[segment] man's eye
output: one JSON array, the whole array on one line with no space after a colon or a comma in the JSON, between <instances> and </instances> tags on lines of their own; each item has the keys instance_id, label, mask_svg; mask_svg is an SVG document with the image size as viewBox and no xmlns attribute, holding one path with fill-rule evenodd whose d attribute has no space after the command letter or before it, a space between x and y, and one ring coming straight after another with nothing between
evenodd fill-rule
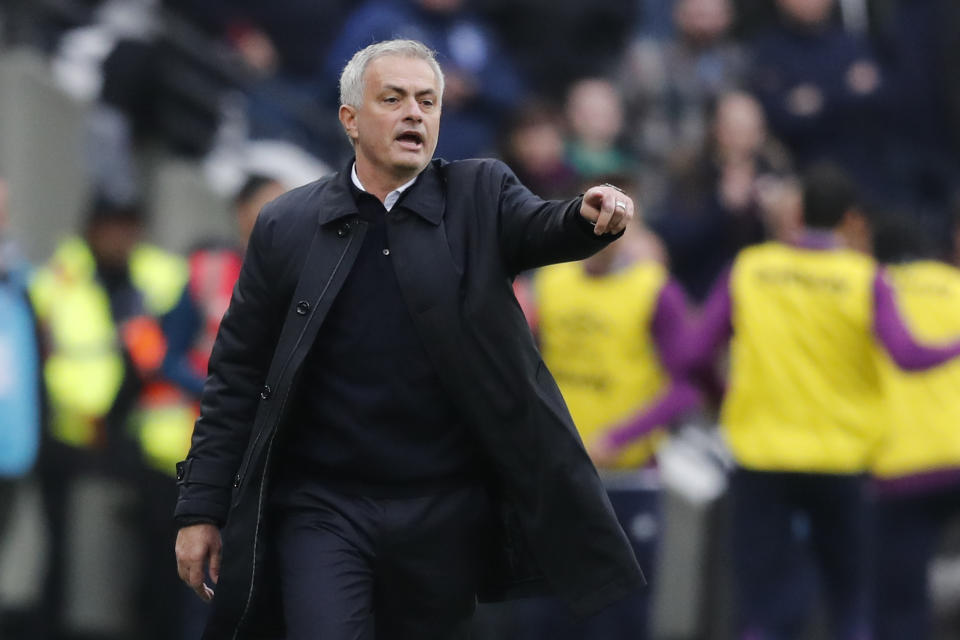
<instances>
[{"instance_id":1,"label":"man's eye","mask_svg":"<svg viewBox=\"0 0 960 640\"><path fill-rule=\"evenodd\" d=\"M396 103L399 101L397 97L393 96L389 97L386 97L384 101L391 104Z\"/></svg>"},{"instance_id":2,"label":"man's eye","mask_svg":"<svg viewBox=\"0 0 960 640\"><path fill-rule=\"evenodd\" d=\"M432 100L422 100L421 103L424 106L429 108L434 106L434 101Z\"/></svg>"}]
</instances>

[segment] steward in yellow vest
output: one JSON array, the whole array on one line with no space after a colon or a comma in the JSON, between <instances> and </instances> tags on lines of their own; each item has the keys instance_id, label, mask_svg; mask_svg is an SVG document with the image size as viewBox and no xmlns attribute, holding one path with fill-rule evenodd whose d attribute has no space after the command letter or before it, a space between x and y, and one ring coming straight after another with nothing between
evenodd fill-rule
<instances>
[{"instance_id":1,"label":"steward in yellow vest","mask_svg":"<svg viewBox=\"0 0 960 640\"><path fill-rule=\"evenodd\" d=\"M29 289L46 342L43 369L50 410L49 431L41 458L41 482L51 535L51 560L46 581L45 616L55 635L70 634L63 619L70 580L67 568L75 565L75 518L72 514L81 480L97 478L137 492L122 498L133 521L124 521L125 532L133 525L138 538L121 542L136 544L140 572L123 578L122 583L137 592L122 600L132 608L117 614L135 621L138 637L149 637L144 630L164 628L162 622L178 618L176 606L183 599L174 570L166 577L151 569L153 558L165 558L173 533L168 533L160 544L150 537L171 528L169 512L176 495L174 462L189 447L193 411L181 393L164 381L160 370L166 347L158 319L176 303L187 281L187 264L182 258L141 242L142 218L138 208L97 200L89 212L82 236L63 240L48 263L35 274ZM160 618L149 606L161 601L167 609ZM104 519L119 517L110 510L95 515ZM84 588L106 589L113 585L90 584ZM168 484L165 498L155 487ZM165 627L166 637L179 632ZM169 592L176 602L162 597Z\"/></svg>"},{"instance_id":2,"label":"steward in yellow vest","mask_svg":"<svg viewBox=\"0 0 960 640\"><path fill-rule=\"evenodd\" d=\"M73 237L62 242L47 265L37 272L29 291L48 343L44 372L51 408L51 436L60 443L79 448L100 449L109 445L108 423L120 402L131 402L120 394L129 373L139 378L140 396L131 403L130 412L138 431L126 435L138 440L148 461L155 463L165 458L171 461L167 473L175 475L174 463L189 445L189 430L183 443L159 442L164 437L155 435L159 424L170 421L170 409L175 406L179 415L182 398L155 384L166 348L157 319L172 308L186 285L188 271L184 259L138 241L138 221L125 219L122 213L107 221L105 212L93 217L85 238ZM165 456L164 447L173 449Z\"/></svg>"},{"instance_id":3,"label":"steward in yellow vest","mask_svg":"<svg viewBox=\"0 0 960 640\"><path fill-rule=\"evenodd\" d=\"M807 618L806 599L798 596L799 569L807 556L797 552L807 544L821 576L836 638L862 638L867 625L864 553L867 529L862 489L864 475L883 434L881 380L875 355L878 342L900 368L916 370L932 367L960 354L960 342L937 348L918 344L902 322L888 280L869 257L847 247L863 243L854 232L863 228L854 185L837 167L823 165L813 168L805 179L803 194L804 233L792 243L771 242L743 250L712 293L693 343L699 350L690 360L701 365L730 337L730 381L721 412L722 430L738 467L731 480L734 557L744 637L795 637Z\"/></svg>"},{"instance_id":4,"label":"steward in yellow vest","mask_svg":"<svg viewBox=\"0 0 960 640\"><path fill-rule=\"evenodd\" d=\"M904 372L881 351L879 369L883 388L882 437L871 461L875 499L873 607L873 637L879 640L892 640L906 637L929 638L933 636L929 578L929 565L945 528L960 517L960 361L955 360L922 372ZM876 232L875 254L887 264L885 271L897 294L898 304L910 331L930 342L941 342L960 334L960 269L939 259L936 242L919 234L916 222L892 221Z\"/></svg>"}]
</instances>

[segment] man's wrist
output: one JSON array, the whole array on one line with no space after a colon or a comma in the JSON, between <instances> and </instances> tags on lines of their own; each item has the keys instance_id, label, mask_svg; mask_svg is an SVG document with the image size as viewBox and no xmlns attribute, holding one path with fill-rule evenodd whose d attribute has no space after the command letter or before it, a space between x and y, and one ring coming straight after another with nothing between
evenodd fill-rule
<instances>
[{"instance_id":1,"label":"man's wrist","mask_svg":"<svg viewBox=\"0 0 960 640\"><path fill-rule=\"evenodd\" d=\"M217 520L209 516L199 516L201 515L194 516L187 515L183 516L176 516L174 519L179 529L182 528L199 524L211 524L219 528L221 527L221 523Z\"/></svg>"}]
</instances>

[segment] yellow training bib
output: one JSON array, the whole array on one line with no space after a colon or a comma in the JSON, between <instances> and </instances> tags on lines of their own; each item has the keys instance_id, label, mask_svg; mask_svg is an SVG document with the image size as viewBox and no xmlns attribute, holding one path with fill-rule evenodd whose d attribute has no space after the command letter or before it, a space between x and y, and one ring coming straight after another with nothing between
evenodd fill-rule
<instances>
[{"instance_id":1,"label":"yellow training bib","mask_svg":"<svg viewBox=\"0 0 960 640\"><path fill-rule=\"evenodd\" d=\"M556 379L583 440L588 441L602 431L623 422L645 408L665 390L668 377L661 366L650 328L659 295L667 279L667 273L661 265L653 263L639 263L614 273L597 277L586 273L581 263L567 263L544 268L537 272L534 281L539 317L539 334L543 358ZM616 466L626 468L640 466L653 454L656 444L662 437L661 430L627 447L620 457Z\"/></svg>"},{"instance_id":2,"label":"yellow training bib","mask_svg":"<svg viewBox=\"0 0 960 640\"><path fill-rule=\"evenodd\" d=\"M743 250L734 262L730 282L732 306L731 378L720 416L725 435L738 463L749 469L831 473L856 473L865 469L868 456L878 437L879 382L875 364L872 325L874 261L851 250L810 250L772 242Z\"/></svg>"}]
</instances>

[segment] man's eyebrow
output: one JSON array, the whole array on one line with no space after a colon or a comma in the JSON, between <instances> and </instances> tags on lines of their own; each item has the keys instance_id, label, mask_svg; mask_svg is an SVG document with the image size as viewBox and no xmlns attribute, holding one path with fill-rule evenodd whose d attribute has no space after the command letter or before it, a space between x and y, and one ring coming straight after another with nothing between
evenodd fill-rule
<instances>
[{"instance_id":1,"label":"man's eyebrow","mask_svg":"<svg viewBox=\"0 0 960 640\"><path fill-rule=\"evenodd\" d=\"M388 84L384 86L384 91L392 91L398 93L402 95L407 95L409 92L405 88L398 86ZM432 88L425 89L421 89L413 94L418 97L429 94L432 95L436 95L436 90Z\"/></svg>"}]
</instances>

